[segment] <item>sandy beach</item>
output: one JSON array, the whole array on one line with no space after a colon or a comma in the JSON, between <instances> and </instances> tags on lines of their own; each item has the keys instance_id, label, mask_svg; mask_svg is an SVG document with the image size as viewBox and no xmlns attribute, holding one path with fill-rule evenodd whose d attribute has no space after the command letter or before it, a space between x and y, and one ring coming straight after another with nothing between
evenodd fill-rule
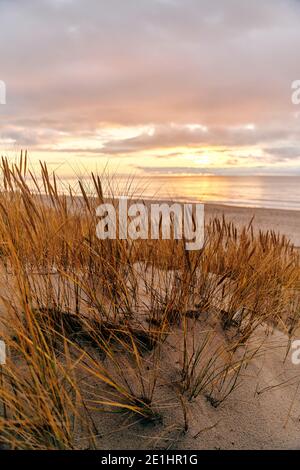
<instances>
[{"instance_id":1,"label":"sandy beach","mask_svg":"<svg viewBox=\"0 0 300 470\"><path fill-rule=\"evenodd\" d=\"M206 218L220 217L224 214L227 220L231 221L239 227L247 225L254 216L253 225L255 232L262 231L273 230L285 235L293 243L295 247L300 247L300 211L256 208L241 207L233 206L209 204L205 204L205 210Z\"/></svg>"},{"instance_id":2,"label":"sandy beach","mask_svg":"<svg viewBox=\"0 0 300 470\"><path fill-rule=\"evenodd\" d=\"M2 264L0 268L0 338L6 345L5 381L0 390L0 448L33 449L268 449L300 449L300 431L299 366L294 357L294 343L299 337L299 282L300 276L299 253L290 246L289 241L300 248L300 212L264 209L254 209L206 204L205 210L207 239L204 248L190 254L185 248L184 240L158 239L122 240L102 239L97 236L97 207L105 200L99 182L93 179L94 197L87 197L83 186L80 193L63 198L45 172L44 191L37 195L23 182L21 169L16 175L3 160L2 167L7 188L14 176L19 184L0 196L0 234L2 238ZM258 238L248 228L251 220L254 233L263 232ZM285 239L274 236L272 232L284 234Z\"/></svg>"},{"instance_id":3,"label":"sandy beach","mask_svg":"<svg viewBox=\"0 0 300 470\"><path fill-rule=\"evenodd\" d=\"M260 231L266 232L273 231L287 237L296 248L300 248L300 211L296 210L280 209L276 209L240 206L236 206L224 204L204 203L205 207L205 219L206 225L212 218L222 218L224 214L227 221L233 223L238 228L248 226L253 218L252 224L255 235ZM169 205L176 203L183 204L191 201L173 200L169 199L161 200L154 198L142 199L148 208L149 203L161 204L165 203ZM133 198L132 202L141 202L141 200Z\"/></svg>"}]
</instances>

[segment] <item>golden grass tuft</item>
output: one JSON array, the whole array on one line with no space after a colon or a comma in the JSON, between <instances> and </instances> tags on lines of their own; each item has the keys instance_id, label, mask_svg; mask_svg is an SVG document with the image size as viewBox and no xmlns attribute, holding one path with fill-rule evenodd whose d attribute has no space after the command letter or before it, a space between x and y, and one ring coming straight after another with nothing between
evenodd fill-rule
<instances>
[{"instance_id":1,"label":"golden grass tuft","mask_svg":"<svg viewBox=\"0 0 300 470\"><path fill-rule=\"evenodd\" d=\"M202 394L216 408L239 386L243 370L251 360L262 352L264 345L253 341L255 330L263 327L266 335L276 326L291 337L299 326L300 312L299 296L300 282L299 254L285 237L271 232L255 234L251 223L240 231L224 219L207 221L205 246L200 252L191 253L184 251L184 242L172 240L151 241L97 240L95 209L105 198L100 177L92 173L88 187L79 181L80 194L69 188L68 194L61 194L57 177L42 162L39 176L30 171L26 154L22 154L19 163L13 164L3 157L1 162L0 223L1 283L0 337L7 343L8 361L1 371L0 401L0 445L11 449L60 449L97 448L104 432L97 424L99 415L108 413L135 418L133 425L153 425L163 427L158 434L164 435L164 404L157 400L157 388L166 385L172 388L183 411L182 433L188 432L188 404ZM163 358L172 335L176 337L176 352L180 366L174 369L172 379L164 364Z\"/></svg>"}]
</instances>

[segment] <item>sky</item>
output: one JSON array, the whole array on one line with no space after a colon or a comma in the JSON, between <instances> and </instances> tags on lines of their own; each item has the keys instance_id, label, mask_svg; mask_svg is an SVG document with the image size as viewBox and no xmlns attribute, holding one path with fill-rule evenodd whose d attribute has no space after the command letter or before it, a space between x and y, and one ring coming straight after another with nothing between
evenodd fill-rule
<instances>
[{"instance_id":1,"label":"sky","mask_svg":"<svg viewBox=\"0 0 300 470\"><path fill-rule=\"evenodd\" d=\"M0 79L6 83L6 105L0 105L0 146L2 154L14 155L26 148L34 164L40 159L48 162L51 167L67 176L79 168L100 169L107 164L121 173L149 175L246 174L300 174L300 105L293 104L291 98L291 83L300 78L300 0L294 0L208 0L0 0Z\"/></svg>"}]
</instances>

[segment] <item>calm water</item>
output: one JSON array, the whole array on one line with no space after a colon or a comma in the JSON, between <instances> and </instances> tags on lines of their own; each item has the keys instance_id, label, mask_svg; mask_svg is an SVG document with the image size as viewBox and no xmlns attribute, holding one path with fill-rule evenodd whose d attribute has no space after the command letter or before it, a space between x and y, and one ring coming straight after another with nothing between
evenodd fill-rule
<instances>
[{"instance_id":1,"label":"calm water","mask_svg":"<svg viewBox=\"0 0 300 470\"><path fill-rule=\"evenodd\" d=\"M142 193L146 197L152 197L164 199L198 201L209 202L250 207L256 207L300 210L300 176L290 176L286 177L274 176L234 176L230 177L226 176L165 176L163 177L158 176L150 178L141 178L135 181L136 191Z\"/></svg>"}]
</instances>

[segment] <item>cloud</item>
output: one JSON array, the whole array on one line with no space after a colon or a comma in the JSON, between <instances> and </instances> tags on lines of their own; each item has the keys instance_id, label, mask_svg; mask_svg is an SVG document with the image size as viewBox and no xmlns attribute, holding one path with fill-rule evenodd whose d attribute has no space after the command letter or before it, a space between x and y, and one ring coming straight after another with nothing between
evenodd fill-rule
<instances>
[{"instance_id":1,"label":"cloud","mask_svg":"<svg viewBox=\"0 0 300 470\"><path fill-rule=\"evenodd\" d=\"M2 1L0 2L1 28L0 54L1 58L1 78L7 84L7 105L0 107L0 117L2 121L1 138L12 138L20 146L26 146L36 150L47 147L49 151L65 139L64 154L69 147L65 132L78 141L77 152L119 156L159 148L172 148L178 146L220 146L231 147L260 145L267 150L266 162L270 165L281 157L283 162L297 158L300 147L299 120L295 118L296 107L291 104L291 82L299 77L299 54L297 49L300 39L300 2L293 0L272 0L244 2L237 0L109 0L54 0ZM108 126L151 126L156 130L152 136L146 133L128 139L108 140L97 149L90 149L83 140L95 139ZM200 128L192 132L186 126L189 122L207 126L207 133ZM296 147L288 156L284 149ZM283 153L279 155L276 149L282 149ZM246 127L252 122L255 128Z\"/></svg>"},{"instance_id":2,"label":"cloud","mask_svg":"<svg viewBox=\"0 0 300 470\"><path fill-rule=\"evenodd\" d=\"M291 159L300 159L300 147L295 146L291 146L289 147L268 148L264 149L266 150L264 151L272 157L275 157L276 161L287 161Z\"/></svg>"},{"instance_id":3,"label":"cloud","mask_svg":"<svg viewBox=\"0 0 300 470\"><path fill-rule=\"evenodd\" d=\"M217 168L212 172L211 168L208 168L204 166L196 168L194 167L170 167L153 166L149 167L136 165L136 168L146 173L147 174L161 176L176 175L187 176L214 175L230 175L237 176L242 175L247 176L249 173L249 169L246 167L241 167L241 166L229 168L227 167L221 167ZM274 176L287 175L291 175L290 171L285 171L280 168L272 168L271 172L269 167L262 164L251 170L251 174L256 175L270 175ZM292 169L294 176L300 176L300 167L295 165Z\"/></svg>"}]
</instances>

